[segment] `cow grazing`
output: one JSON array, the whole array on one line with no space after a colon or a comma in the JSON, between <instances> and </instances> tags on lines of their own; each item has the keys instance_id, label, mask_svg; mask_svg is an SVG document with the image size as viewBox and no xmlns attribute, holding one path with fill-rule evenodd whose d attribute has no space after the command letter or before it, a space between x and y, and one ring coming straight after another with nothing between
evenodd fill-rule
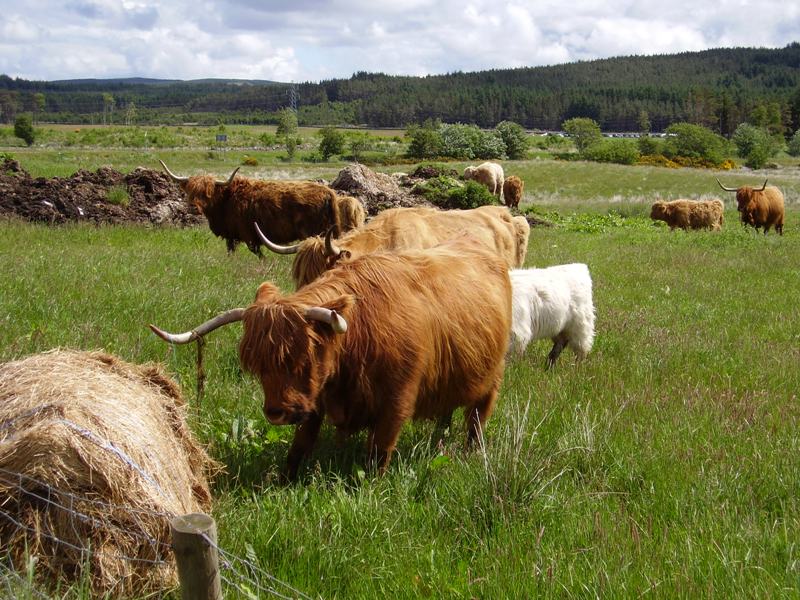
<instances>
[{"instance_id":1,"label":"cow grazing","mask_svg":"<svg viewBox=\"0 0 800 600\"><path fill-rule=\"evenodd\" d=\"M471 166L466 167L463 174L463 179L476 181L486 186L491 193L499 199L502 198L504 182L504 173L501 165L490 161L487 161L475 167Z\"/></svg>"},{"instance_id":2,"label":"cow grazing","mask_svg":"<svg viewBox=\"0 0 800 600\"><path fill-rule=\"evenodd\" d=\"M784 197L781 191L775 186L766 187L767 179L761 188L757 189L747 186L736 188L725 187L717 178L717 182L723 190L736 193L737 208L743 225L751 225L757 230L763 226L765 235L773 225L776 231L782 236L785 212Z\"/></svg>"},{"instance_id":3,"label":"cow grazing","mask_svg":"<svg viewBox=\"0 0 800 600\"><path fill-rule=\"evenodd\" d=\"M503 196L505 205L511 208L518 208L518 207L523 195L524 181L515 175L512 175L504 179L503 188Z\"/></svg>"},{"instance_id":4,"label":"cow grazing","mask_svg":"<svg viewBox=\"0 0 800 600\"><path fill-rule=\"evenodd\" d=\"M696 201L683 199L668 201L658 201L652 204L650 218L666 222L671 229L680 228L685 230L692 229L702 229L721 230L724 219L724 203L718 199Z\"/></svg>"},{"instance_id":5,"label":"cow grazing","mask_svg":"<svg viewBox=\"0 0 800 600\"><path fill-rule=\"evenodd\" d=\"M506 207L494 205L467 210L441 210L422 207L389 209L380 213L363 227L349 232L334 242L329 234L325 238L313 237L291 246L281 246L264 237L262 241L272 251L284 254L296 254L292 269L292 276L297 287L303 286L337 263L341 259L352 259L365 254L381 250L396 250L431 247L449 239L468 233L482 242L505 260L509 268L522 266L527 250L529 226L524 217L513 217Z\"/></svg>"},{"instance_id":6,"label":"cow grazing","mask_svg":"<svg viewBox=\"0 0 800 600\"><path fill-rule=\"evenodd\" d=\"M274 425L296 424L294 440L288 454L286 474L294 480L301 460L312 450L325 417L344 435L368 428L369 459L383 472L388 464L403 424L410 419L448 417L456 407L464 407L469 442L475 441L492 412L501 383L511 321L511 287L506 262L472 238L466 237L426 250L375 253L347 261L292 294L282 295L272 283L262 283L251 306L229 311L185 334L168 334L151 325L154 332L172 343L187 343L225 323L243 320L244 332L238 349L242 368L258 377L264 390L264 416Z\"/></svg>"},{"instance_id":7,"label":"cow grazing","mask_svg":"<svg viewBox=\"0 0 800 600\"><path fill-rule=\"evenodd\" d=\"M552 367L565 346L569 345L579 358L584 358L593 347L595 314L592 296L592 281L587 265L580 263L543 268L515 269L509 272L513 290L512 313L512 325L509 349L521 355L531 340L552 339L553 345L547 361L548 367Z\"/></svg>"},{"instance_id":8,"label":"cow grazing","mask_svg":"<svg viewBox=\"0 0 800 600\"><path fill-rule=\"evenodd\" d=\"M160 161L167 174L178 184L187 196L187 200L206 216L211 230L214 234L225 239L228 251L232 253L239 242L244 242L253 254L261 256L261 240L253 229L253 223L257 222L272 239L279 243L286 243L323 233L331 227L337 232L344 232L364 224L365 212L358 200L340 197L331 188L315 182L305 181L264 181L236 176L237 168L227 181L218 181L208 174L182 178L175 175Z\"/></svg>"}]
</instances>

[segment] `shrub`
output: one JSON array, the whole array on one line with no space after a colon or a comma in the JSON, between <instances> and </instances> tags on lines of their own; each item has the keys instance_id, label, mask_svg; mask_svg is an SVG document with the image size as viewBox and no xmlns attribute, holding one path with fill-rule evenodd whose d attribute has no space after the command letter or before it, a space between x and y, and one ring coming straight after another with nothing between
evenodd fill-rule
<instances>
[{"instance_id":1,"label":"shrub","mask_svg":"<svg viewBox=\"0 0 800 600\"><path fill-rule=\"evenodd\" d=\"M640 155L636 145L632 140L616 139L601 139L584 150L583 155L586 159L593 161L600 162L624 164L630 165L635 163Z\"/></svg>"},{"instance_id":2,"label":"shrub","mask_svg":"<svg viewBox=\"0 0 800 600\"><path fill-rule=\"evenodd\" d=\"M637 144L640 155L656 155L661 154L660 150L661 142L656 138L647 135L643 135L638 140Z\"/></svg>"},{"instance_id":3,"label":"shrub","mask_svg":"<svg viewBox=\"0 0 800 600\"><path fill-rule=\"evenodd\" d=\"M422 125L416 124L409 125L405 135L409 139L408 156L414 158L433 158L441 156L442 142L438 121L426 120Z\"/></svg>"},{"instance_id":4,"label":"shrub","mask_svg":"<svg viewBox=\"0 0 800 600\"><path fill-rule=\"evenodd\" d=\"M664 153L668 158L683 157L694 159L705 159L714 164L719 164L724 160L727 148L727 142L720 136L705 127L689 123L676 123L669 126L666 130L668 136L664 142Z\"/></svg>"},{"instance_id":5,"label":"shrub","mask_svg":"<svg viewBox=\"0 0 800 600\"><path fill-rule=\"evenodd\" d=\"M245 156L242 161L242 165L247 166L258 166L258 163L259 164L257 159L253 157Z\"/></svg>"},{"instance_id":6,"label":"shrub","mask_svg":"<svg viewBox=\"0 0 800 600\"><path fill-rule=\"evenodd\" d=\"M480 206L496 204L498 199L483 185L473 181L468 181L461 187L457 187L452 189L448 192L446 204L441 208L454 209L472 209Z\"/></svg>"},{"instance_id":7,"label":"shrub","mask_svg":"<svg viewBox=\"0 0 800 600\"><path fill-rule=\"evenodd\" d=\"M793 135L788 144L787 151L789 155L794 156L800 156L800 129L798 129Z\"/></svg>"},{"instance_id":8,"label":"shrub","mask_svg":"<svg viewBox=\"0 0 800 600\"><path fill-rule=\"evenodd\" d=\"M14 125L14 135L24 141L29 147L35 142L35 135L32 123L32 118L28 115L21 115L16 118Z\"/></svg>"},{"instance_id":9,"label":"shrub","mask_svg":"<svg viewBox=\"0 0 800 600\"><path fill-rule=\"evenodd\" d=\"M503 121L494 128L504 143L506 156L510 159L516 160L525 158L530 142L527 134L522 126L512 121Z\"/></svg>"},{"instance_id":10,"label":"shrub","mask_svg":"<svg viewBox=\"0 0 800 600\"><path fill-rule=\"evenodd\" d=\"M755 169L763 167L769 159L777 154L778 150L778 145L767 129L754 126L748 123L742 123L736 129L731 139L736 146L738 155L745 159L746 166Z\"/></svg>"},{"instance_id":11,"label":"shrub","mask_svg":"<svg viewBox=\"0 0 800 600\"><path fill-rule=\"evenodd\" d=\"M332 155L340 155L344 152L345 146L345 135L339 130L333 127L324 127L317 132L320 137L319 152L324 161L328 161Z\"/></svg>"},{"instance_id":12,"label":"shrub","mask_svg":"<svg viewBox=\"0 0 800 600\"><path fill-rule=\"evenodd\" d=\"M590 118L577 117L564 121L562 127L572 138L577 149L581 154L592 145L602 139L602 134L599 126L597 122Z\"/></svg>"}]
</instances>

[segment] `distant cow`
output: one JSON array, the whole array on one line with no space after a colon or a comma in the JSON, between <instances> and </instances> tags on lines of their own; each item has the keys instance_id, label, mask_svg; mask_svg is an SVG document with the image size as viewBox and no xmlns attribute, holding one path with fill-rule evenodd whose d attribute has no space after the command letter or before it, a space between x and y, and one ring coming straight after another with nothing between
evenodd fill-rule
<instances>
[{"instance_id":1,"label":"distant cow","mask_svg":"<svg viewBox=\"0 0 800 600\"><path fill-rule=\"evenodd\" d=\"M187 196L187 200L206 216L211 230L214 234L225 239L228 251L232 253L239 242L245 243L252 253L261 256L261 241L254 231L253 223L257 222L272 239L279 243L286 243L320 234L331 228L336 232L344 232L364 224L365 212L358 200L339 197L331 188L315 182L305 181L265 181L241 177L236 178L237 168L226 181L218 181L208 174L182 178L175 175L160 161L167 174L178 184Z\"/></svg>"},{"instance_id":2,"label":"distant cow","mask_svg":"<svg viewBox=\"0 0 800 600\"><path fill-rule=\"evenodd\" d=\"M503 185L503 196L505 205L511 208L518 208L518 207L523 195L524 183L522 179L514 175L505 178Z\"/></svg>"},{"instance_id":3,"label":"distant cow","mask_svg":"<svg viewBox=\"0 0 800 600\"><path fill-rule=\"evenodd\" d=\"M738 188L730 188L723 186L717 178L718 183L723 190L736 193L737 207L743 224L753 226L757 230L763 226L765 236L772 225L781 236L783 233L783 227L785 211L783 193L775 186L766 187L767 179L759 190L746 186Z\"/></svg>"},{"instance_id":4,"label":"distant cow","mask_svg":"<svg viewBox=\"0 0 800 600\"><path fill-rule=\"evenodd\" d=\"M471 166L466 167L463 174L463 179L476 181L486 186L491 193L501 199L503 194L504 174L502 166L497 163L487 161L475 167Z\"/></svg>"},{"instance_id":5,"label":"distant cow","mask_svg":"<svg viewBox=\"0 0 800 600\"><path fill-rule=\"evenodd\" d=\"M349 232L335 242L330 234L325 237L312 237L292 246L282 246L265 237L261 241L272 251L283 254L296 254L292 269L292 276L297 287L307 284L342 259L351 259L369 253L382 250L396 250L431 247L449 239L468 233L504 259L509 268L522 267L527 250L529 226L525 217L513 217L506 207L493 205L467 210L441 210L423 207L389 209L380 213L363 227Z\"/></svg>"},{"instance_id":6,"label":"distant cow","mask_svg":"<svg viewBox=\"0 0 800 600\"><path fill-rule=\"evenodd\" d=\"M297 426L287 462L286 474L294 480L301 460L312 451L325 416L344 435L367 428L370 462L376 461L381 472L387 467L403 424L410 418L440 419L449 416L456 407L464 407L469 442L479 437L496 401L502 377L511 324L511 286L506 262L474 239L466 237L426 250L375 253L342 263L294 293L283 296L273 283L261 283L253 305L225 312L189 332L171 335L151 325L154 332L171 343L188 343L224 324L242 319L244 330L238 352L243 369L259 378L264 392L264 413L270 424Z\"/></svg>"},{"instance_id":7,"label":"distant cow","mask_svg":"<svg viewBox=\"0 0 800 600\"><path fill-rule=\"evenodd\" d=\"M702 229L721 230L724 220L724 203L718 199L702 200L698 201L682 199L668 201L656 201L651 208L651 219L664 221L669 225L670 229L681 228L686 230L691 229Z\"/></svg>"}]
</instances>

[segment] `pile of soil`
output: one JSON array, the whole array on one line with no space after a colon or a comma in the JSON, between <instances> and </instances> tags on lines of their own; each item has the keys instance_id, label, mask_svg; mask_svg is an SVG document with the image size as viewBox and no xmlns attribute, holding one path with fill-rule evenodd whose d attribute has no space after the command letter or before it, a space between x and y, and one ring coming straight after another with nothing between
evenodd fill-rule
<instances>
[{"instance_id":1,"label":"pile of soil","mask_svg":"<svg viewBox=\"0 0 800 600\"><path fill-rule=\"evenodd\" d=\"M344 194L358 198L363 204L368 215L373 217L380 212L389 208L422 206L433 207L431 203L419 195L415 195L410 191L420 178L403 174L396 174L392 176L376 172L360 164L351 164L340 171L336 178L329 186L334 189Z\"/></svg>"},{"instance_id":2,"label":"pile of soil","mask_svg":"<svg viewBox=\"0 0 800 600\"><path fill-rule=\"evenodd\" d=\"M68 178L33 178L15 160L6 158L0 166L0 216L14 216L31 221L59 224L71 221L86 221L101 224L136 223L188 226L204 223L205 219L195 208L187 205L179 188L166 174L141 167L126 175L107 167L101 167L95 172L80 170ZM113 188L125 189L128 199L115 203L109 201L109 191Z\"/></svg>"}]
</instances>

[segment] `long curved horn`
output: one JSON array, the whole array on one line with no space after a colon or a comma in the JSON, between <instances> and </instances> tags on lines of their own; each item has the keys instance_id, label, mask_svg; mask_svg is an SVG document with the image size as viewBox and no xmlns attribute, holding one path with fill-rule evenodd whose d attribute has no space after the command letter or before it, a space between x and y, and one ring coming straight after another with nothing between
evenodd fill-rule
<instances>
[{"instance_id":1,"label":"long curved horn","mask_svg":"<svg viewBox=\"0 0 800 600\"><path fill-rule=\"evenodd\" d=\"M281 246L270 241L262 232L257 222L254 223L257 234L264 245L274 253L287 255L290 254L294 254L298 252L300 244L295 244L291 246Z\"/></svg>"},{"instance_id":2,"label":"long curved horn","mask_svg":"<svg viewBox=\"0 0 800 600\"><path fill-rule=\"evenodd\" d=\"M174 334L164 331L152 324L149 325L150 329L157 335L166 341L173 344L183 344L191 342L224 325L237 321L242 320L245 310L244 308L235 308L222 313L207 321L190 331L178 334Z\"/></svg>"},{"instance_id":3,"label":"long curved horn","mask_svg":"<svg viewBox=\"0 0 800 600\"><path fill-rule=\"evenodd\" d=\"M326 233L325 237L325 241L326 255L330 256L334 256L338 258L341 254L341 250L336 246L332 239L333 232L333 228L330 228Z\"/></svg>"},{"instance_id":4,"label":"long curved horn","mask_svg":"<svg viewBox=\"0 0 800 600\"><path fill-rule=\"evenodd\" d=\"M171 172L170 170L163 161L159 159L159 161L163 168L166 172L170 178L179 183L188 181L189 177L180 177Z\"/></svg>"},{"instance_id":5,"label":"long curved horn","mask_svg":"<svg viewBox=\"0 0 800 600\"><path fill-rule=\"evenodd\" d=\"M760 192L765 190L768 179L765 179L765 181L763 185L762 184L762 188L758 189L754 189L754 191Z\"/></svg>"},{"instance_id":6,"label":"long curved horn","mask_svg":"<svg viewBox=\"0 0 800 600\"><path fill-rule=\"evenodd\" d=\"M320 321L329 324L335 333L342 334L347 331L347 321L340 315L336 311L320 307L313 307L305 310L305 317L309 319Z\"/></svg>"},{"instance_id":7,"label":"long curved horn","mask_svg":"<svg viewBox=\"0 0 800 600\"><path fill-rule=\"evenodd\" d=\"M232 173L227 181L228 182L217 182L227 187L229 185L230 185L237 173L240 168L241 167L237 167Z\"/></svg>"},{"instance_id":8,"label":"long curved horn","mask_svg":"<svg viewBox=\"0 0 800 600\"><path fill-rule=\"evenodd\" d=\"M738 190L738 188L729 188L724 186L719 180L720 179L716 179L717 182L723 190L730 192L737 192Z\"/></svg>"}]
</instances>

